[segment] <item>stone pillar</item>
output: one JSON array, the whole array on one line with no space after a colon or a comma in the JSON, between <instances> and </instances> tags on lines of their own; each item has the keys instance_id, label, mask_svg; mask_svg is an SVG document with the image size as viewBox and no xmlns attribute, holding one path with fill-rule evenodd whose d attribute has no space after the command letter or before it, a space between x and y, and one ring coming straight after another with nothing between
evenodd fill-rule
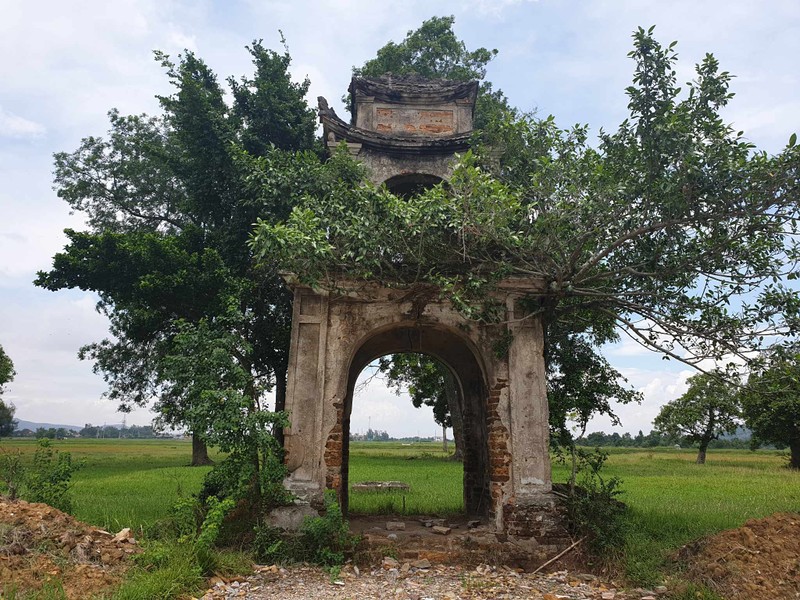
<instances>
[{"instance_id":1,"label":"stone pillar","mask_svg":"<svg viewBox=\"0 0 800 600\"><path fill-rule=\"evenodd\" d=\"M324 442L322 429L323 421L327 320L327 297L316 293L307 288L297 287L294 292L293 317L287 387L286 409L289 416L290 425L285 432L286 463L289 473L285 483L287 488L301 500L316 504L320 503L325 485Z\"/></svg>"},{"instance_id":2,"label":"stone pillar","mask_svg":"<svg viewBox=\"0 0 800 600\"><path fill-rule=\"evenodd\" d=\"M509 388L509 421L511 452L513 459L511 475L514 494L518 501L530 497L536 497L551 491L549 454L548 449L549 427L549 414L547 400L543 331L540 319L536 317L526 317L512 306L508 314L513 315L509 327L512 339L508 352ZM513 297L509 302L514 303Z\"/></svg>"},{"instance_id":3,"label":"stone pillar","mask_svg":"<svg viewBox=\"0 0 800 600\"><path fill-rule=\"evenodd\" d=\"M527 316L519 310L516 300L512 297L507 300L511 319L509 330L513 337L508 354L509 384L509 411L508 415L510 451L512 456L510 478L510 493L505 499L502 511L503 531L517 539L527 539L532 548L552 552L567 545L570 539L552 490L549 451L549 413L547 399L543 328L540 318Z\"/></svg>"}]
</instances>

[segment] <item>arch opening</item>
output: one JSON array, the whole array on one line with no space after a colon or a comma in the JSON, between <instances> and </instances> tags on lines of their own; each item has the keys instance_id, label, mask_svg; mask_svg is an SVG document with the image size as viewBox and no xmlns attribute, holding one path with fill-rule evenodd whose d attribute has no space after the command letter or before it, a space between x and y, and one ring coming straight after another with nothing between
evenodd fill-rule
<instances>
[{"instance_id":1,"label":"arch opening","mask_svg":"<svg viewBox=\"0 0 800 600\"><path fill-rule=\"evenodd\" d=\"M396 175L384 181L384 184L391 193L404 198L409 198L425 191L444 181L441 177L433 175L421 173L406 173L404 174Z\"/></svg>"},{"instance_id":2,"label":"arch opening","mask_svg":"<svg viewBox=\"0 0 800 600\"><path fill-rule=\"evenodd\" d=\"M467 515L484 516L490 514L490 471L486 412L488 392L483 369L474 351L465 340L455 333L442 328L411 326L398 326L373 335L363 342L353 356L347 376L347 394L344 400L341 421L342 442L341 473L339 494L341 507L346 514L349 509L349 459L350 425L355 387L359 374L375 359L391 354L414 353L430 356L442 364L452 375L455 384L457 405L460 410L463 432L462 450L463 468L463 509Z\"/></svg>"}]
</instances>

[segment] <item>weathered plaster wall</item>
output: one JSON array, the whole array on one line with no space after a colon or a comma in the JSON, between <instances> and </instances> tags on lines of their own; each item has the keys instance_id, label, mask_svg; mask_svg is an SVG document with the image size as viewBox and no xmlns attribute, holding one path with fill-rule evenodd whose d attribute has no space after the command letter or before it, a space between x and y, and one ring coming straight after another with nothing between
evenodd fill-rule
<instances>
[{"instance_id":1,"label":"weathered plaster wall","mask_svg":"<svg viewBox=\"0 0 800 600\"><path fill-rule=\"evenodd\" d=\"M393 177L400 175L407 175L420 174L431 175L443 180L449 180L452 175L456 159L453 155L444 154L423 156L411 154L407 155L395 155L379 152L366 148L362 148L356 157L367 167L369 180L378 185Z\"/></svg>"},{"instance_id":2,"label":"weathered plaster wall","mask_svg":"<svg viewBox=\"0 0 800 600\"><path fill-rule=\"evenodd\" d=\"M349 419L356 376L372 360L387 353L413 351L431 354L450 366L462 386L466 444L464 483L465 506L471 514L490 514L499 530L514 531L516 535L542 535L545 512L552 512L549 454L547 450L548 428L544 373L542 328L536 318L520 318L509 295L509 325L481 325L467 321L431 289L423 287L408 291L363 285L344 294L317 293L305 287L295 287L295 322L293 326L287 405L292 423L286 434L287 464L291 470L287 485L311 502L320 503L323 488L335 489L346 506ZM510 331L513 337L506 353L497 352Z\"/></svg>"}]
</instances>

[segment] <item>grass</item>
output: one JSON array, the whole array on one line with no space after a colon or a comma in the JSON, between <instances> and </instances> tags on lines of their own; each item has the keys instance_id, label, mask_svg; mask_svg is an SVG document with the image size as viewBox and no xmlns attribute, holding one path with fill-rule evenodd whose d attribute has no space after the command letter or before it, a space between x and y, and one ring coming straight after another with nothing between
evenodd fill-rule
<instances>
[{"instance_id":1,"label":"grass","mask_svg":"<svg viewBox=\"0 0 800 600\"><path fill-rule=\"evenodd\" d=\"M709 452L707 465L694 465L694 451L659 448L655 449L613 449L604 471L605 477L617 476L623 480L624 498L630 509L630 525L627 537L624 568L629 578L640 585L651 585L663 580L668 555L692 540L779 511L800 511L800 473L788 471L778 453L765 451L717 450ZM85 460L86 466L74 475L73 495L77 518L113 531L123 527L144 528L166 515L178 496L196 493L208 468L189 468L191 444L173 440L68 440L54 442L55 449L71 452L74 460ZM462 466L449 460L438 443L407 445L389 442L353 442L350 451L350 483L371 480L401 480L412 486L407 492L350 493L350 508L352 513L447 514L462 511ZM0 441L0 452L18 449L26 456L32 455L37 444L30 440ZM553 481L566 481L567 468L556 464L553 469ZM173 576L164 572L165 585Z\"/></svg>"},{"instance_id":2,"label":"grass","mask_svg":"<svg viewBox=\"0 0 800 600\"><path fill-rule=\"evenodd\" d=\"M140 530L164 517L179 496L196 493L210 467L188 467L191 456L191 443L183 440L154 440L71 439L52 441L53 448L61 452L70 452L74 462L83 461L85 466L73 476L71 493L74 500L74 517L110 531L117 531L124 527ZM15 439L0 441L0 452L19 450L26 459L32 457L37 445L35 440Z\"/></svg>"},{"instance_id":3,"label":"grass","mask_svg":"<svg viewBox=\"0 0 800 600\"><path fill-rule=\"evenodd\" d=\"M654 585L662 581L671 554L686 543L722 530L741 526L746 520L784 511L800 512L800 473L787 470L780 453L769 451L716 450L709 452L706 465L695 465L696 452L690 450L617 448L609 450L611 454L603 472L604 477L618 477L623 480L624 495L621 499L629 505L630 511L623 569L631 580L641 585ZM412 485L408 492L350 493L350 507L352 513L402 513L402 500L405 495L406 514L427 513L450 513L462 511L461 465L447 460L438 444L419 444L412 447L383 442L365 443L351 443L350 484L367 480L400 480ZM566 481L569 472L565 466L553 464L553 481Z\"/></svg>"},{"instance_id":4,"label":"grass","mask_svg":"<svg viewBox=\"0 0 800 600\"><path fill-rule=\"evenodd\" d=\"M349 509L352 514L453 514L463 511L463 497L462 488L463 472L461 464L449 460L450 453L444 453L440 443L418 443L411 446L390 442L351 442L349 479L351 485L358 482L395 480L407 483L411 486L408 491L349 492Z\"/></svg>"},{"instance_id":5,"label":"grass","mask_svg":"<svg viewBox=\"0 0 800 600\"><path fill-rule=\"evenodd\" d=\"M605 476L616 476L622 479L625 493L622 499L631 508L625 553L625 570L628 577L642 585L651 585L660 581L669 555L683 545L695 539L726 529L738 527L748 519L764 517L775 512L800 512L800 473L783 469L784 461L776 452L762 451L718 450L710 452L705 465L694 465L695 452L666 449L655 449L651 451L613 451L605 468ZM553 471L553 480L565 480L567 470L557 466Z\"/></svg>"}]
</instances>

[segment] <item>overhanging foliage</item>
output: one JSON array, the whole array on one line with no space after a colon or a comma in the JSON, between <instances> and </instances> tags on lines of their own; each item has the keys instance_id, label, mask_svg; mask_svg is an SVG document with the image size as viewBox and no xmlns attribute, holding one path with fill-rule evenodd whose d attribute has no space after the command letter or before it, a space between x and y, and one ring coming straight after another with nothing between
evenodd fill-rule
<instances>
[{"instance_id":1,"label":"overhanging foliage","mask_svg":"<svg viewBox=\"0 0 800 600\"><path fill-rule=\"evenodd\" d=\"M370 278L391 285L436 283L470 319L497 319L488 292L505 277L525 277L541 282L541 291L529 294L533 314L541 314L547 322L568 323L573 332L592 330L595 324L619 327L637 341L669 356L696 365L705 359L747 354L769 336L789 333L798 308L794 294L783 282L796 267L800 153L793 140L775 157L758 151L721 119L720 110L731 100L729 73L720 72L716 59L707 54L684 93L676 84L674 44L663 48L647 30L634 33L634 83L628 89L630 117L613 133L602 132L597 146L590 145L586 127L559 129L552 118L514 117L501 124L505 153L494 167L488 156L464 155L449 185L406 199L369 185L337 188L322 196L305 196L284 224L259 223L250 242L257 256L268 256L312 285L335 286L338 277Z\"/></svg>"}]
</instances>

